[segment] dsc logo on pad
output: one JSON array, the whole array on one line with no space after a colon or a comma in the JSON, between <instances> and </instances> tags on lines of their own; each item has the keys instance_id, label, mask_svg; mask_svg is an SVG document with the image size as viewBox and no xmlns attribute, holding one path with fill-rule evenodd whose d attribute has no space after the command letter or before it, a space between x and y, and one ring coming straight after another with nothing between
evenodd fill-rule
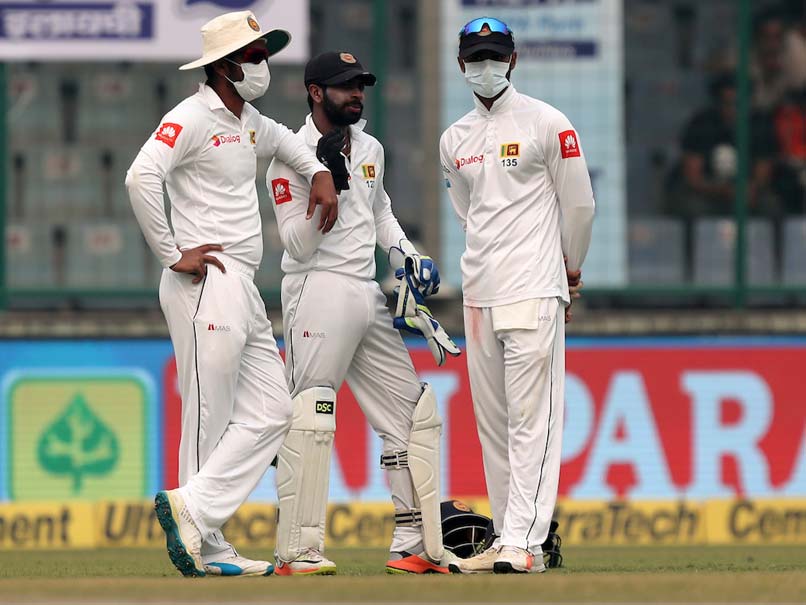
<instances>
[{"instance_id":1,"label":"dsc logo on pad","mask_svg":"<svg viewBox=\"0 0 806 605\"><path fill-rule=\"evenodd\" d=\"M334 412L334 403L331 401L316 401L316 413L321 414L328 414L332 415Z\"/></svg>"}]
</instances>

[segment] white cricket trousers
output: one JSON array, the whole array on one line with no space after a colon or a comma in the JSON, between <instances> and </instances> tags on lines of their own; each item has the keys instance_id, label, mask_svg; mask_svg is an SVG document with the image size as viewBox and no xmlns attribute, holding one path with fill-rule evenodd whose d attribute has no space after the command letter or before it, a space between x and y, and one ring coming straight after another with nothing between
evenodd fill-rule
<instances>
[{"instance_id":1,"label":"white cricket trousers","mask_svg":"<svg viewBox=\"0 0 806 605\"><path fill-rule=\"evenodd\" d=\"M281 446L291 422L292 406L284 376L284 369L262 299L253 281L254 271L238 261L216 254L228 271L223 273L213 265L207 266L207 275L200 284L192 284L193 276L164 269L160 285L160 303L167 321L176 357L179 385L182 401L182 425L179 458L179 480L181 493L205 540L201 552L206 562L232 547L223 540L220 528L246 499L266 472Z\"/></svg>"},{"instance_id":2,"label":"white cricket trousers","mask_svg":"<svg viewBox=\"0 0 806 605\"><path fill-rule=\"evenodd\" d=\"M564 401L565 351L564 306L555 298L544 298L508 306L516 309L514 316L504 307L485 308L464 307L464 316L469 377L495 531L500 538L500 544L525 548L537 554L548 533L557 497L561 456ZM531 317L523 318L524 303Z\"/></svg>"},{"instance_id":3,"label":"white cricket trousers","mask_svg":"<svg viewBox=\"0 0 806 605\"><path fill-rule=\"evenodd\" d=\"M370 426L382 439L384 453L407 450L412 423L412 416L422 390L411 359L400 334L393 326L393 320L386 305L386 298L376 282L327 271L311 271L304 273L285 275L282 284L282 296L286 353L286 370L289 388L293 396L311 387L326 386L338 391L345 378ZM409 468L386 471L395 508L409 510L416 506ZM422 541L420 529L415 527L396 527L390 551L408 550Z\"/></svg>"}]
</instances>

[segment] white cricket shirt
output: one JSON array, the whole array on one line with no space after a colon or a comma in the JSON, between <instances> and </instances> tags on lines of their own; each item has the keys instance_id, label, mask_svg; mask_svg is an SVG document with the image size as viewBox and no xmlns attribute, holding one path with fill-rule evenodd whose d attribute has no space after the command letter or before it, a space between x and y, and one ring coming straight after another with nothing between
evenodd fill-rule
<instances>
[{"instance_id":1,"label":"white cricket shirt","mask_svg":"<svg viewBox=\"0 0 806 605\"><path fill-rule=\"evenodd\" d=\"M362 120L350 128L350 156L346 161L350 174L349 189L339 193L339 217L333 229L327 235L318 230L319 211L310 220L306 219L310 186L279 156L272 161L267 173L267 186L272 196L280 236L285 248L282 263L284 273L299 273L314 270L331 271L366 279L375 278L375 249L378 244L387 252L393 246L399 246L406 236L393 213L390 199L382 185L385 165L383 147L375 138L363 131L366 122ZM314 151L321 135L309 114L296 136Z\"/></svg>"},{"instance_id":2,"label":"white cricket shirt","mask_svg":"<svg viewBox=\"0 0 806 605\"><path fill-rule=\"evenodd\" d=\"M478 307L502 306L534 298L561 297L568 305L570 301L563 254L568 257L567 267L572 270L580 269L589 246L595 205L589 176L578 135L565 115L550 105L519 93L510 85L489 111L474 94L475 109L449 127L440 139L441 162L450 199L466 234L466 249L461 258L464 305Z\"/></svg>"},{"instance_id":3,"label":"white cricket shirt","mask_svg":"<svg viewBox=\"0 0 806 605\"><path fill-rule=\"evenodd\" d=\"M176 246L183 250L206 244L221 244L225 255L257 269L262 259L263 243L255 180L257 157L280 157L310 181L315 173L327 170L290 129L262 115L247 102L244 106L240 119L227 109L216 92L202 83L197 93L183 101L166 115L152 137L144 144L127 173L126 184L134 212L149 245L165 267L170 267L182 257ZM165 215L163 197L163 182L165 182L171 203L172 235Z\"/></svg>"}]
</instances>

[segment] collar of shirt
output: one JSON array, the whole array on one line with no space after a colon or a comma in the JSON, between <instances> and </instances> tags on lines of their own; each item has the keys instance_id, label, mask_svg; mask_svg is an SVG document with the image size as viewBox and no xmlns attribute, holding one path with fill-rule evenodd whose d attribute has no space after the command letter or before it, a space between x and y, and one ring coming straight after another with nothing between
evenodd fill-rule
<instances>
[{"instance_id":1,"label":"collar of shirt","mask_svg":"<svg viewBox=\"0 0 806 605\"><path fill-rule=\"evenodd\" d=\"M318 129L314 123L310 113L306 116L305 125L303 125L305 142L310 146L315 148L319 140L323 135ZM358 134L364 130L367 122L365 119L361 119L355 124L350 127L351 133L350 131L351 140L355 141Z\"/></svg>"},{"instance_id":2,"label":"collar of shirt","mask_svg":"<svg viewBox=\"0 0 806 605\"><path fill-rule=\"evenodd\" d=\"M489 112L487 109L474 92L473 95L476 111L481 115L485 117L494 115L508 110L514 102L517 95L517 92L512 84L510 84L503 93L493 104Z\"/></svg>"},{"instance_id":3,"label":"collar of shirt","mask_svg":"<svg viewBox=\"0 0 806 605\"><path fill-rule=\"evenodd\" d=\"M199 93L211 110L223 110L230 114L233 118L238 119L224 104L222 100L213 88L203 82L199 84ZM240 120L244 120L247 115L257 111L248 103L245 101Z\"/></svg>"}]
</instances>

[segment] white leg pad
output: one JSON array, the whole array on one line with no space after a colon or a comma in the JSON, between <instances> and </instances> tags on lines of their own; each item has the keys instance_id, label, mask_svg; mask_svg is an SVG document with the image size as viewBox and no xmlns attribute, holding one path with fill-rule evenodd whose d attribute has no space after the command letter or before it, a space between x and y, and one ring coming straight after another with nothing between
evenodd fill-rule
<instances>
[{"instance_id":1,"label":"white leg pad","mask_svg":"<svg viewBox=\"0 0 806 605\"><path fill-rule=\"evenodd\" d=\"M424 384L422 393L415 408L412 427L408 447L408 463L415 493L420 508L423 531L423 541L426 554L435 561L442 560L443 550L440 505L440 441L442 422L438 412L436 398L429 384Z\"/></svg>"},{"instance_id":2,"label":"white leg pad","mask_svg":"<svg viewBox=\"0 0 806 605\"><path fill-rule=\"evenodd\" d=\"M306 548L323 549L331 454L336 426L336 392L328 387L314 387L299 393L293 400L294 409L292 424L278 455L278 466L276 475L279 513L276 548L278 557L284 561L292 561Z\"/></svg>"}]
</instances>

